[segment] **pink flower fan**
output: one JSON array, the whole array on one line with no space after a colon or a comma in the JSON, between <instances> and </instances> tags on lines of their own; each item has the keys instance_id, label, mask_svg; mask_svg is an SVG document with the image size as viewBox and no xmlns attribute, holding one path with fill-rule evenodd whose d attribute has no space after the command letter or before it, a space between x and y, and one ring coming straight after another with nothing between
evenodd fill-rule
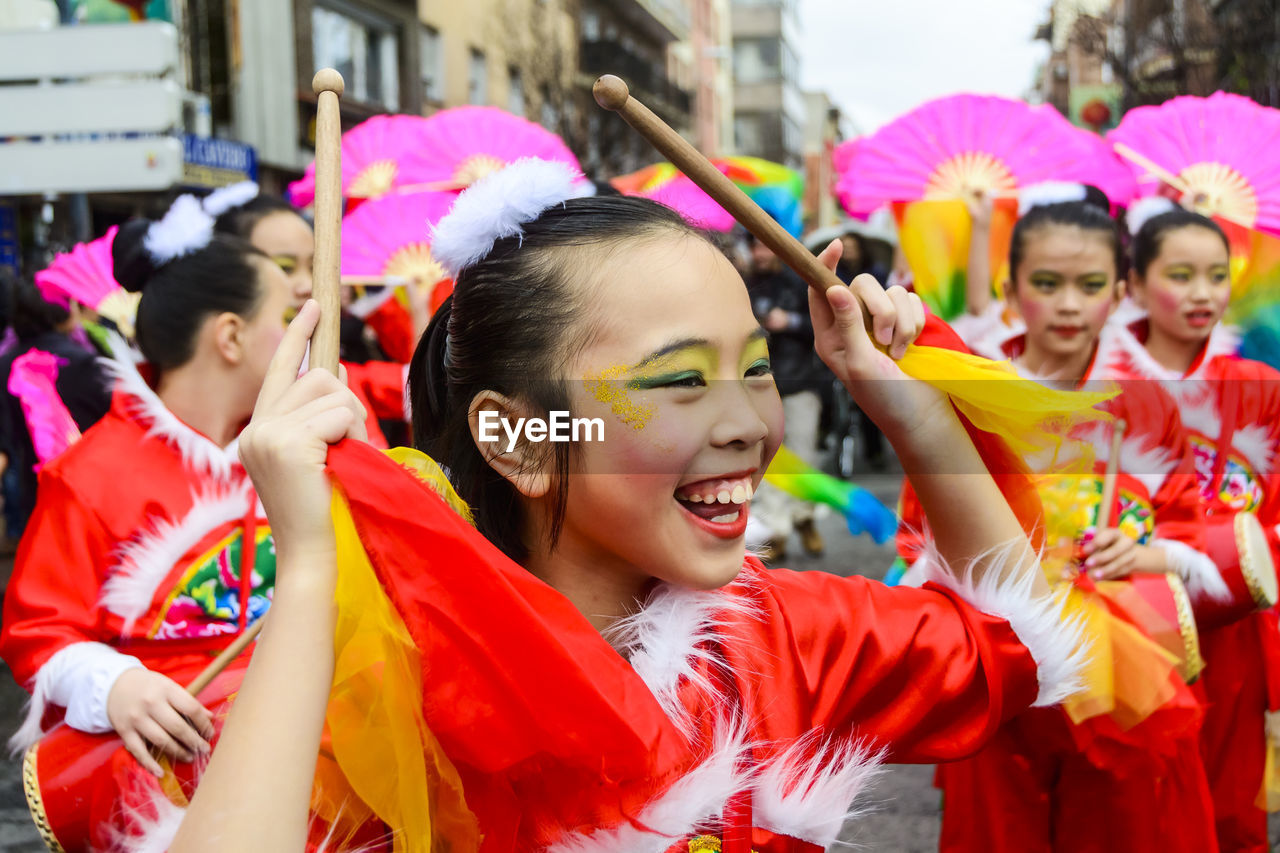
<instances>
[{"instance_id":1,"label":"pink flower fan","mask_svg":"<svg viewBox=\"0 0 1280 853\"><path fill-rule=\"evenodd\" d=\"M126 292L113 277L112 245L118 229L113 225L104 236L90 242L78 244L70 251L57 256L47 268L36 273L34 277L36 285L45 300L66 307L72 299L94 310L114 323L123 335L132 338L139 294Z\"/></svg>"},{"instance_id":2,"label":"pink flower fan","mask_svg":"<svg viewBox=\"0 0 1280 853\"><path fill-rule=\"evenodd\" d=\"M560 137L531 121L494 107L464 106L441 111L425 119L423 146L416 152L421 189L440 191L461 191L482 177L518 160L529 158L562 162L581 172L579 161Z\"/></svg>"},{"instance_id":3,"label":"pink flower fan","mask_svg":"<svg viewBox=\"0 0 1280 853\"><path fill-rule=\"evenodd\" d=\"M377 115L343 133L341 144L342 178L341 191L344 198L377 198L396 188L429 180L429 172L420 171L418 153L425 144L427 119L414 115ZM290 184L288 191L291 202L298 207L306 207L313 203L315 191L315 161L306 168L303 178Z\"/></svg>"},{"instance_id":4,"label":"pink flower fan","mask_svg":"<svg viewBox=\"0 0 1280 853\"><path fill-rule=\"evenodd\" d=\"M428 287L448 277L444 268L432 255L430 245L433 226L448 213L457 197L454 193L430 192L395 193L365 203L345 217L342 224L341 270L344 276L412 279Z\"/></svg>"},{"instance_id":5,"label":"pink flower fan","mask_svg":"<svg viewBox=\"0 0 1280 853\"><path fill-rule=\"evenodd\" d=\"M7 388L21 404L38 461L36 470L70 446L81 434L78 427L57 391L56 382L60 366L66 360L42 350L32 349L18 357L13 362Z\"/></svg>"},{"instance_id":6,"label":"pink flower fan","mask_svg":"<svg viewBox=\"0 0 1280 853\"><path fill-rule=\"evenodd\" d=\"M1280 110L1266 107L1240 95L1218 92L1206 98L1190 96L1176 97L1158 106L1141 107L1130 111L1107 138L1130 164L1145 194L1156 194L1163 183L1181 192L1183 203L1208 215L1220 216L1243 227L1280 233L1280 161L1274 154L1280 147Z\"/></svg>"},{"instance_id":7,"label":"pink flower fan","mask_svg":"<svg viewBox=\"0 0 1280 853\"><path fill-rule=\"evenodd\" d=\"M899 118L842 152L837 161L843 168L836 192L850 215L865 216L887 203L926 200L960 199L977 190L993 197L1011 197L1022 187L1051 180L1091 184L1105 192L1114 204L1125 204L1137 191L1131 173L1102 139L1072 125L1049 105L1031 106L1020 101L992 96L964 94L933 100Z\"/></svg>"}]
</instances>

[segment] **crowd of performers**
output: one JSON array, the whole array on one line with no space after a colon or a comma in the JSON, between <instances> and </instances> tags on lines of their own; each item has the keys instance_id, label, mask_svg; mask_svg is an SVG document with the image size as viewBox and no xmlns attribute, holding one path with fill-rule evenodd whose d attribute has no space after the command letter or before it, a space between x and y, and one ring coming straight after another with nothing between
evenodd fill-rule
<instances>
[{"instance_id":1,"label":"crowd of performers","mask_svg":"<svg viewBox=\"0 0 1280 853\"><path fill-rule=\"evenodd\" d=\"M249 191L178 200L161 220L128 222L112 240L113 278L138 299L132 339L100 334L114 391L104 415L69 389L93 386L96 364L66 349L66 309L10 352L48 351L62 360L56 388L83 436L57 454L11 461L41 470L5 601L0 653L33 700L13 745L23 752L26 797L44 837L64 850L765 851L824 850L874 793L883 763L937 763L944 851L1267 851L1271 711L1280 709L1280 639L1275 618L1280 386L1271 367L1241 359L1222 319L1231 293L1229 242L1212 219L1158 201L1133 207L1124 236L1106 198L1081 185L1025 194L998 300L975 251L969 315L953 329L927 313L917 295L866 276L807 299L815 351L887 438L906 471L897 549L910 567L902 584L768 567L742 546L752 500L782 439L783 409L766 336L739 273L715 244L671 210L647 199L584 195L565 165L524 160L477 181L435 228L431 251L452 277L443 302L352 301L342 378L305 366L319 310L310 298L313 240L308 222L286 203ZM943 348L1002 400L1004 415L952 404L961 391L908 377L897 367L923 346ZM479 425L486 412L510 422L562 410L605 423L603 442L487 441ZM231 640L268 613L261 639L194 697L185 688ZM984 199L974 199L975 244L984 242ZM839 243L819 257L835 271Z\"/></svg>"}]
</instances>

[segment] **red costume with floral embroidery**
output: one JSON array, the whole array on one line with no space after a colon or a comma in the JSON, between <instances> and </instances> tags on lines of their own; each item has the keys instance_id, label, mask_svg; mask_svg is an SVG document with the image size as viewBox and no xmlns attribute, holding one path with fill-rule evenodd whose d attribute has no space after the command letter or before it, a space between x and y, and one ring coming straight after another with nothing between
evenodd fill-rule
<instances>
[{"instance_id":1,"label":"red costume with floral embroidery","mask_svg":"<svg viewBox=\"0 0 1280 853\"><path fill-rule=\"evenodd\" d=\"M178 420L161 402L132 364L115 363L118 382L110 413L42 471L38 505L23 537L5 599L0 653L19 682L33 692L32 711L16 742L27 746L64 708L67 724L86 732L110 731L105 699L118 674L139 664L185 684L270 605L276 560L269 529L233 444L223 449Z\"/></svg>"},{"instance_id":2,"label":"red costume with floral embroidery","mask_svg":"<svg viewBox=\"0 0 1280 853\"><path fill-rule=\"evenodd\" d=\"M1203 498L1211 529L1228 527L1235 513L1255 513L1270 544L1273 558L1280 557L1276 529L1280 516L1280 483L1275 470L1275 455L1280 446L1280 373L1264 364L1237 358L1234 338L1225 328L1216 327L1198 358L1184 375L1158 364L1145 349L1146 321L1141 319L1130 326L1117 328L1100 369L1110 376L1125 379L1158 380L1176 399L1195 454L1198 491ZM1201 749L1213 791L1218 838L1222 849L1250 853L1270 850L1265 811L1257 804L1263 781L1266 747L1264 712L1280 708L1280 673L1273 664L1280 655L1280 639L1272 613L1254 613L1241 620L1204 631L1203 650L1207 670L1198 686L1207 699Z\"/></svg>"},{"instance_id":3,"label":"red costume with floral embroidery","mask_svg":"<svg viewBox=\"0 0 1280 853\"><path fill-rule=\"evenodd\" d=\"M1200 549L1204 547L1203 512L1194 494L1193 462L1173 399L1156 386L1132 384L1102 407L1126 425L1118 469L1116 499L1109 522L1140 543L1162 548L1184 583L1153 574L1100 587L1082 575L1073 584L1107 617L1131 626L1179 661L1176 671L1147 651L1142 659L1160 666L1143 677L1162 699L1141 705L1118 683L1111 712L1093 684L1073 708L1033 709L1002 727L992 744L972 759L939 766L937 777L945 807L940 849L947 851L1044 851L1102 850L1201 851L1214 849L1207 783L1196 746L1201 708L1182 678L1199 672L1199 658L1194 629L1178 632L1179 618L1190 621L1190 602L1220 588L1222 581ZM1040 497L1059 525L1076 513L1079 534L1096 527L1102 477L1110 451L1111 427L1101 426L1077 437L1093 445L1096 476L1070 480L1079 488L1061 495L1061 481L1050 481ZM898 546L901 556L918 571L930 535L909 482L904 485ZM1106 672L1119 682L1126 678L1124 653L1113 643L1114 629L1094 637L1116 669ZM1000 360L1020 356L1025 336L1012 331L984 354ZM1096 354L1084 381L1099 379ZM1102 390L1095 381L1088 390Z\"/></svg>"}]
</instances>

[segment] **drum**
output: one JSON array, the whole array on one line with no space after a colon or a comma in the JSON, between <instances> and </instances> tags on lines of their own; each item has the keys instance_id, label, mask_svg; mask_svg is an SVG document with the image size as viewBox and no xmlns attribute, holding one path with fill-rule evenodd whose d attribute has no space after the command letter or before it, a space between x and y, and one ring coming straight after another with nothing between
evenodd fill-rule
<instances>
[{"instance_id":1,"label":"drum","mask_svg":"<svg viewBox=\"0 0 1280 853\"><path fill-rule=\"evenodd\" d=\"M1241 512L1233 515L1212 517L1208 526L1205 553L1214 561L1231 595L1222 601L1201 595L1193 603L1197 622L1205 629L1221 627L1243 618L1253 612L1274 606L1280 596L1280 582L1264 530L1254 514Z\"/></svg>"},{"instance_id":2,"label":"drum","mask_svg":"<svg viewBox=\"0 0 1280 853\"><path fill-rule=\"evenodd\" d=\"M1205 664L1200 652L1199 634L1191 600L1180 577L1171 571L1163 574L1134 573L1127 578L1133 590L1157 616L1158 620L1141 620L1137 623L1158 643L1163 646L1178 659L1178 670L1185 682L1189 684L1197 680Z\"/></svg>"}]
</instances>

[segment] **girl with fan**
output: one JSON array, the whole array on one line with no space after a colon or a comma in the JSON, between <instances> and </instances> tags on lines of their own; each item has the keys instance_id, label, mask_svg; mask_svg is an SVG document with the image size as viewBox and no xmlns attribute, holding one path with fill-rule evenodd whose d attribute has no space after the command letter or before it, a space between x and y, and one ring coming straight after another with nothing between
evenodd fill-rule
<instances>
[{"instance_id":1,"label":"girl with fan","mask_svg":"<svg viewBox=\"0 0 1280 853\"><path fill-rule=\"evenodd\" d=\"M877 340L899 358L924 322L919 300L867 278L810 298L818 350L915 471L972 471L920 477L922 503L935 512L940 552L964 573L940 570L925 590L890 589L862 578L768 570L742 550L750 498L781 438L780 400L770 375L767 347L739 276L722 254L671 210L639 198L573 199L571 170L532 160L493 174L465 192L434 234L434 254L458 272L452 300L437 315L412 365L415 441L445 465L478 531L405 471L357 443L361 420L354 398L326 373L295 377L318 311L308 304L289 330L241 447L279 537L281 573L272 615L225 730L171 850L303 850L316 758L336 661L345 662L344 613L379 609L342 592L363 560L415 648L414 732L431 731L411 754L432 778L415 801L347 776L354 789L394 799L378 813L407 850L818 851L836 839L850 802L880 756L899 761L950 759L975 749L1004 718L1033 703L1052 704L1069 692L1079 659L1074 626L1061 622L1023 533L944 395L903 376L866 334L854 292L870 307ZM543 416L558 409L604 421L604 442L496 444L484 439L484 419ZM384 753L395 768L411 749L387 751L385 726L352 746L348 759ZM369 761L370 772L406 787L411 775ZM326 465L339 494L332 516ZM334 744L349 735L329 717ZM821 257L833 269L839 253L833 245ZM389 695L385 666L376 697Z\"/></svg>"},{"instance_id":2,"label":"girl with fan","mask_svg":"<svg viewBox=\"0 0 1280 853\"><path fill-rule=\"evenodd\" d=\"M350 318L375 331L382 346L394 360L344 360L350 385L367 412L366 431L370 442L381 449L390 446L379 421L403 422L408 417L405 402L406 366L418 338L412 327L420 322L424 326L429 313L427 306L414 299L412 315L407 315L395 299L384 298L358 306ZM282 199L258 193L256 185L251 185L253 192L247 201L228 195L227 202L241 202L221 209L215 202L211 213L217 216L217 230L246 240L277 263L287 276L291 287L293 308L299 308L310 295L312 287L311 267L314 254L314 235L310 225L292 205Z\"/></svg>"},{"instance_id":3,"label":"girl with fan","mask_svg":"<svg viewBox=\"0 0 1280 853\"><path fill-rule=\"evenodd\" d=\"M1086 672L1086 690L1054 709L1033 709L1004 725L992 744L973 759L938 767L945 805L941 844L944 851L1026 851L1114 849L1200 851L1214 849L1207 786L1197 747L1200 707L1184 681L1199 672L1194 629L1180 633L1180 621L1190 619L1190 601L1219 594L1223 582L1203 553L1203 512L1192 491L1192 462L1173 400L1158 387L1134 382L1104 406L1113 419L1072 433L1095 447L1091 474L1066 473L1040 460L1026 460L1040 474L1048 553L1044 566L1058 588L1069 590L1070 607L1086 615L1096 661ZM1025 331L1012 330L982 354L1012 361L1025 376L1070 387L1098 387L1099 366L1112 346L1103 330L1118 301L1119 235L1106 209L1082 200L1032 206L1015 225L1011 243L1006 297L1025 322ZM928 530L911 494L912 475L904 495L900 552L916 571L928 563ZM1103 471L1116 451L1116 501L1102 518Z\"/></svg>"},{"instance_id":4,"label":"girl with fan","mask_svg":"<svg viewBox=\"0 0 1280 853\"><path fill-rule=\"evenodd\" d=\"M1280 708L1280 641L1273 611L1253 612L1275 603L1276 522L1280 520L1280 483L1274 464L1280 444L1280 373L1261 363L1237 357L1235 336L1220 323L1231 296L1229 242L1215 221L1160 199L1135 205L1129 216L1139 224L1132 245L1131 293L1146 317L1115 330L1117 345L1102 368L1115 377L1159 381L1175 396L1194 452L1196 481L1208 515L1208 550L1242 606L1203 620L1206 670L1200 685L1207 699L1201 749L1213 790L1218 839L1223 851L1268 851L1266 811L1260 805L1267 745L1265 713Z\"/></svg>"},{"instance_id":5,"label":"girl with fan","mask_svg":"<svg viewBox=\"0 0 1280 853\"><path fill-rule=\"evenodd\" d=\"M114 361L115 391L109 413L41 471L38 501L22 541L5 597L0 654L32 698L26 721L10 743L21 750L31 746L58 719L82 733L116 732L132 756L151 773L161 773L159 759L188 759L208 751L210 713L181 687L269 606L274 576L274 549L266 521L236 452L236 437L249 418L268 363L283 333L290 288L282 271L247 243L213 232L213 223L193 196L183 196L159 222L137 220L120 229L113 244L115 278L131 292L141 292L135 331L147 364L137 367L121 341ZM79 768L97 773L96 757L83 756Z\"/></svg>"}]
</instances>

